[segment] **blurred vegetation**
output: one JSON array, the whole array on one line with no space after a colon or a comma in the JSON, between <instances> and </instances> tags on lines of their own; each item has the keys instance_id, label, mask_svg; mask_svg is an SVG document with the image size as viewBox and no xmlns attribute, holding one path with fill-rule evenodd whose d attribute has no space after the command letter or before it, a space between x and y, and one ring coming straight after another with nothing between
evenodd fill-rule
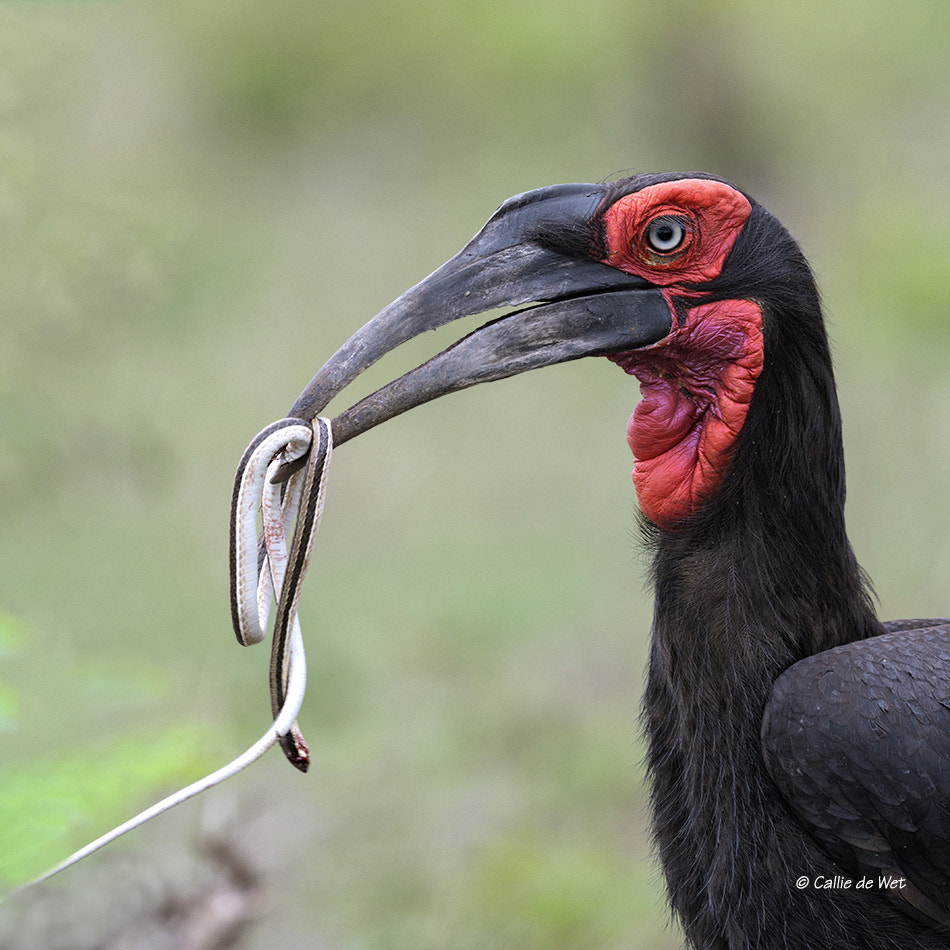
<instances>
[{"instance_id":1,"label":"blurred vegetation","mask_svg":"<svg viewBox=\"0 0 950 950\"><path fill-rule=\"evenodd\" d=\"M704 169L735 180L775 212L801 240L821 279L836 349L847 436L852 538L888 616L945 614L950 573L949 442L940 436L949 414L950 110L950 6L941 0L908 3L594 0L328 3L170 0L161 4L11 3L0 6L0 686L0 879L20 882L183 781L220 764L260 735L267 723L266 656L234 647L226 602L226 520L233 468L250 436L285 410L319 365L361 322L459 248L503 198L531 187L653 169ZM313 771L301 780L275 754L233 783L247 810L274 813L281 852L257 842L269 910L239 945L359 948L656 948L676 946L647 839L637 712L651 606L637 549L624 424L638 393L614 367L587 361L451 397L371 433L338 454L302 616L312 670L302 724L313 748ZM187 819L144 830L52 886L77 894L123 853L139 863L116 865L109 891L115 908L132 907L133 884L226 797L186 805ZM456 337L453 327L368 372L360 393Z\"/></svg>"}]
</instances>

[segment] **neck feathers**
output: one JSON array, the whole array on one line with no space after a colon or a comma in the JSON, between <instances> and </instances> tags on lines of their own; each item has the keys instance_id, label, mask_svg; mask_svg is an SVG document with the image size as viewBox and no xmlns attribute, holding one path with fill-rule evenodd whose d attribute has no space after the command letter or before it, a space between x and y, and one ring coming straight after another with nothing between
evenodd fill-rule
<instances>
[{"instance_id":1,"label":"neck feathers","mask_svg":"<svg viewBox=\"0 0 950 950\"><path fill-rule=\"evenodd\" d=\"M785 809L761 759L759 734L763 711L776 677L796 660L830 647L881 632L866 583L848 542L844 519L845 486L841 426L830 355L816 291L806 262L795 248L784 280L763 285L756 297L763 309L764 361L747 415L719 487L702 507L669 532L644 523L652 553L656 604L649 678L644 702L655 818L654 831L675 907L689 934L712 934L714 922L769 913L766 882L749 879L750 870L788 859L778 824ZM734 299L735 287L717 288L722 299ZM774 876L788 891L787 868Z\"/></svg>"}]
</instances>

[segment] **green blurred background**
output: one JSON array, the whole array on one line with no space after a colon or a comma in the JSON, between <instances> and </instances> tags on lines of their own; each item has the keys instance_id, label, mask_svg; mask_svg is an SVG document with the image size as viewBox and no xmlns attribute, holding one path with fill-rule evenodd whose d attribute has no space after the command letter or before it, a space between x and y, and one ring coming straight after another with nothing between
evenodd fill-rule
<instances>
[{"instance_id":1,"label":"green blurred background","mask_svg":"<svg viewBox=\"0 0 950 950\"><path fill-rule=\"evenodd\" d=\"M182 1L157 3L4 3L0 21L0 880L16 885L173 788L225 762L267 728L266 649L238 650L229 627L226 566L227 513L233 470L250 436L285 410L322 362L358 325L461 247L504 197L535 187L647 170L706 170L735 180L779 216L801 240L824 288L846 422L851 537L888 617L946 614L950 573L950 389L944 381L950 346L950 3L654 1L307 2ZM235 850L254 885L237 947L524 949L675 948L649 846L637 718L651 609L637 537L625 424L637 398L636 384L607 362L588 360L465 392L414 412L340 449L330 475L327 511L301 607L311 678L301 722L314 754L309 776L295 774L279 754L66 874L58 882L0 909L0 945L97 947L162 904L203 900L215 840ZM408 368L457 335L458 327L408 346L368 375L358 394Z\"/></svg>"}]
</instances>

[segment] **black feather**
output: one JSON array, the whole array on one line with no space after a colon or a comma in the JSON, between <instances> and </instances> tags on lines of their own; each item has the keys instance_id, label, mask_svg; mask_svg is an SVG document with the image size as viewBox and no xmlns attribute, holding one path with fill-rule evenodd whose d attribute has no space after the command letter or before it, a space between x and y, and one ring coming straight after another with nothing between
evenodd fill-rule
<instances>
[{"instance_id":1,"label":"black feather","mask_svg":"<svg viewBox=\"0 0 950 950\"><path fill-rule=\"evenodd\" d=\"M925 720L898 742L903 758L873 756L873 730L864 730L852 758L877 774L856 811L842 789L857 787L850 778L835 785L841 748L818 744L823 769L795 786L779 776L798 767L781 743L768 746L781 763L768 771L760 742L763 719L776 679L798 662L847 643L856 663L842 674L842 694L865 710L882 688L875 670L893 648L874 612L868 583L855 559L844 526L845 483L841 425L830 352L818 294L810 268L793 238L757 203L720 276L700 289L712 299L751 298L763 305L764 363L743 428L718 490L672 531L645 527L652 552L656 605L644 716L648 737L655 836L673 907L695 948L855 948L901 950L950 946L942 854L950 853L947 797L927 799L927 781L904 782L901 771L921 763L919 749L930 749L927 770L947 748L946 723L922 678L901 693L909 716ZM872 827L871 811L891 834L890 868L897 874L933 875L930 886L917 885L917 906L879 889L819 889L815 878L854 877L864 866L842 842L847 829ZM818 701L808 669L794 675L794 703L777 696L769 707L770 736L793 736L795 719ZM900 821L921 822L907 812L907 801L915 795L935 810L926 848ZM935 638L947 648L950 629L905 633L904 648L927 656ZM621 195L677 176L640 176L615 184L605 206ZM803 807L800 788L817 789ZM804 875L810 886L795 886Z\"/></svg>"}]
</instances>

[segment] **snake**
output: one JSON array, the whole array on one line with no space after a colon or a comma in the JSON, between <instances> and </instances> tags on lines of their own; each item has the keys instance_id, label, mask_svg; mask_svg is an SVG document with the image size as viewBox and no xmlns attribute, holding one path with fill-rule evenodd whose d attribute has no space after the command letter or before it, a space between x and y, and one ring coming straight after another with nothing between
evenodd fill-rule
<instances>
[{"instance_id":1,"label":"snake","mask_svg":"<svg viewBox=\"0 0 950 950\"><path fill-rule=\"evenodd\" d=\"M229 546L231 619L236 638L243 646L260 642L265 636L272 594L279 591L273 637L270 668L270 690L272 714L278 716L286 700L291 653L291 636L296 624L300 591L312 554L313 542L322 514L333 444L333 428L328 420L319 416L312 422L289 416L266 427L250 442L237 468L232 496ZM302 772L307 770L310 753L296 724L278 740L289 761ZM268 546L270 538L286 536L293 524L293 540L288 554L281 545ZM258 504L262 511L262 536L258 542L256 530ZM305 465L297 465L306 456Z\"/></svg>"},{"instance_id":2,"label":"snake","mask_svg":"<svg viewBox=\"0 0 950 950\"><path fill-rule=\"evenodd\" d=\"M327 419L319 417L311 421L289 416L266 427L251 441L238 466L232 497L229 539L231 621L239 643L246 646L261 642L265 637L272 601L276 592L277 606L269 678L273 723L259 740L230 762L210 774L177 791L79 849L40 876L2 896L2 901L54 876L146 822L244 770L277 742L296 769L307 771L310 754L296 721L306 690L306 662L297 606L324 505L327 475L333 447L333 428ZM262 536L257 535L257 510L261 510ZM293 528L293 538L288 552L286 538Z\"/></svg>"}]
</instances>

